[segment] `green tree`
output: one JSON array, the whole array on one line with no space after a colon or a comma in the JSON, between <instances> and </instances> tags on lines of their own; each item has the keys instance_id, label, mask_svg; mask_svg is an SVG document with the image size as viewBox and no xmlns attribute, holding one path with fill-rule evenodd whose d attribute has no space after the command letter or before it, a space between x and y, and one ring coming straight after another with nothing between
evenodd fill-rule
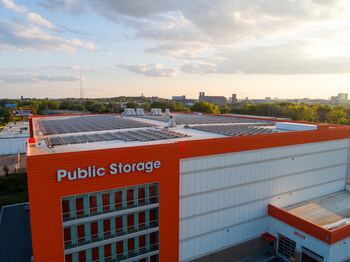
<instances>
[{"instance_id":1,"label":"green tree","mask_svg":"<svg viewBox=\"0 0 350 262\"><path fill-rule=\"evenodd\" d=\"M219 108L221 114L228 114L230 110L227 105L224 105Z\"/></svg>"},{"instance_id":2,"label":"green tree","mask_svg":"<svg viewBox=\"0 0 350 262\"><path fill-rule=\"evenodd\" d=\"M137 102L133 101L129 102L126 104L127 108L131 108L135 109L139 107L139 104Z\"/></svg>"},{"instance_id":3,"label":"green tree","mask_svg":"<svg viewBox=\"0 0 350 262\"><path fill-rule=\"evenodd\" d=\"M145 102L146 103L142 103L141 107L145 110L143 111L150 112L151 110L151 105L150 104Z\"/></svg>"},{"instance_id":4,"label":"green tree","mask_svg":"<svg viewBox=\"0 0 350 262\"><path fill-rule=\"evenodd\" d=\"M206 101L200 101L202 102L197 102L191 107L191 111L194 112L200 112L204 113L219 114L220 112L220 111L217 106L210 103L204 102Z\"/></svg>"},{"instance_id":5,"label":"green tree","mask_svg":"<svg viewBox=\"0 0 350 262\"><path fill-rule=\"evenodd\" d=\"M339 109L340 110L333 110L330 112L330 116L329 119L330 123L335 124L342 124L344 125L348 123L347 116L347 115L344 111Z\"/></svg>"}]
</instances>

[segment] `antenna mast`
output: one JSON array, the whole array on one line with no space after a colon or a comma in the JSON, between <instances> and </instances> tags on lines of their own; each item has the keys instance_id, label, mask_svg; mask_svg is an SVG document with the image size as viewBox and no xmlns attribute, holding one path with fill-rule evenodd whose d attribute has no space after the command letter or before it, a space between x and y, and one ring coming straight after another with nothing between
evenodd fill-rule
<instances>
[{"instance_id":1,"label":"antenna mast","mask_svg":"<svg viewBox=\"0 0 350 262\"><path fill-rule=\"evenodd\" d=\"M80 96L81 100L83 98L83 94L82 79L82 73L80 70Z\"/></svg>"}]
</instances>

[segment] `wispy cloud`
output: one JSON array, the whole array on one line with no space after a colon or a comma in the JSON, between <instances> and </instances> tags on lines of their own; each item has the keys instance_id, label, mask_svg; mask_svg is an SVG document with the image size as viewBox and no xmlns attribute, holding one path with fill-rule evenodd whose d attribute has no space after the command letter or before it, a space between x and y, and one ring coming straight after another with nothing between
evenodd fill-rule
<instances>
[{"instance_id":1,"label":"wispy cloud","mask_svg":"<svg viewBox=\"0 0 350 262\"><path fill-rule=\"evenodd\" d=\"M25 14L22 18L26 18L27 21L18 20L16 21L12 21L0 20L0 41L1 49L5 52L13 47L23 50L26 49L35 50L33 49L73 52L80 48L83 48L91 50L96 50L100 48L90 42L84 42L77 38L69 40L45 31L42 28L50 29L52 31L59 31L59 29L46 19L37 13L29 12L26 6L15 4L13 0L2 0L2 4L5 8L10 9L18 13Z\"/></svg>"},{"instance_id":2,"label":"wispy cloud","mask_svg":"<svg viewBox=\"0 0 350 262\"><path fill-rule=\"evenodd\" d=\"M44 75L0 75L0 81L8 83L31 83L60 82L68 82L77 81L81 78L78 76L64 76Z\"/></svg>"},{"instance_id":3,"label":"wispy cloud","mask_svg":"<svg viewBox=\"0 0 350 262\"><path fill-rule=\"evenodd\" d=\"M123 68L134 73L139 74L150 77L174 77L178 74L179 70L175 68L165 68L159 63L155 64L150 64L146 65L142 64L122 64L118 67Z\"/></svg>"}]
</instances>

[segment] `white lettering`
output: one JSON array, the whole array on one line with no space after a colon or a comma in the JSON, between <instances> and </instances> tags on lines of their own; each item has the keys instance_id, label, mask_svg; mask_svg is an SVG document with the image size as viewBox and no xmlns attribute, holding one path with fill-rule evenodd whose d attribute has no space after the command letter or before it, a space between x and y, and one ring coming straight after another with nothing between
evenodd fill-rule
<instances>
[{"instance_id":1,"label":"white lettering","mask_svg":"<svg viewBox=\"0 0 350 262\"><path fill-rule=\"evenodd\" d=\"M144 163L138 163L136 167L138 171L143 171L144 169Z\"/></svg>"},{"instance_id":2,"label":"white lettering","mask_svg":"<svg viewBox=\"0 0 350 262\"><path fill-rule=\"evenodd\" d=\"M161 163L160 161L159 161L155 161L154 164L154 168L158 169L159 167L160 169Z\"/></svg>"},{"instance_id":3,"label":"white lettering","mask_svg":"<svg viewBox=\"0 0 350 262\"><path fill-rule=\"evenodd\" d=\"M149 173L153 171L153 162L146 162L145 167L146 170L144 170L148 173Z\"/></svg>"},{"instance_id":4,"label":"white lettering","mask_svg":"<svg viewBox=\"0 0 350 262\"><path fill-rule=\"evenodd\" d=\"M83 179L87 177L88 176L88 172L86 170L78 168L78 179Z\"/></svg>"},{"instance_id":5,"label":"white lettering","mask_svg":"<svg viewBox=\"0 0 350 262\"><path fill-rule=\"evenodd\" d=\"M65 170L57 170L57 181L60 182L63 177L66 177L67 173L67 171Z\"/></svg>"},{"instance_id":6,"label":"white lettering","mask_svg":"<svg viewBox=\"0 0 350 262\"><path fill-rule=\"evenodd\" d=\"M123 168L123 170L126 174L127 173L131 171L131 165L127 164L125 164Z\"/></svg>"},{"instance_id":7,"label":"white lettering","mask_svg":"<svg viewBox=\"0 0 350 262\"><path fill-rule=\"evenodd\" d=\"M102 168L98 168L96 172L98 176L103 176L105 173L105 169L101 167Z\"/></svg>"},{"instance_id":8,"label":"white lettering","mask_svg":"<svg viewBox=\"0 0 350 262\"><path fill-rule=\"evenodd\" d=\"M69 180L73 180L77 179L77 172L75 171L70 172L72 171L68 171L68 178Z\"/></svg>"},{"instance_id":9,"label":"white lettering","mask_svg":"<svg viewBox=\"0 0 350 262\"><path fill-rule=\"evenodd\" d=\"M143 162L128 164L117 163L113 163L109 165L109 174L112 175L132 172L139 171L144 171L147 173L151 173L155 169L161 168L161 162L157 160L158 161L153 161ZM100 177L106 175L106 169L103 167L89 166L85 169L79 167L72 171L68 171L63 169L57 170L57 181L60 182L66 177L69 180L83 179L92 177L96 177L96 175Z\"/></svg>"},{"instance_id":10,"label":"white lettering","mask_svg":"<svg viewBox=\"0 0 350 262\"><path fill-rule=\"evenodd\" d=\"M110 174L113 175L117 174L118 172L117 168L117 164L116 163L112 163L110 166Z\"/></svg>"}]
</instances>

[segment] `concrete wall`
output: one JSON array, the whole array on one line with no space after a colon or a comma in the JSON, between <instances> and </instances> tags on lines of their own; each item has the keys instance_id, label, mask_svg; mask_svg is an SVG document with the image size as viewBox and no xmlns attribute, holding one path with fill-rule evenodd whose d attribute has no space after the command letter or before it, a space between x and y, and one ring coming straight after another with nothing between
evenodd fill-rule
<instances>
[{"instance_id":1,"label":"concrete wall","mask_svg":"<svg viewBox=\"0 0 350 262\"><path fill-rule=\"evenodd\" d=\"M26 153L26 145L28 138L29 137L23 137L19 138L8 138L0 139L0 155L8 155L20 153Z\"/></svg>"},{"instance_id":2,"label":"concrete wall","mask_svg":"<svg viewBox=\"0 0 350 262\"><path fill-rule=\"evenodd\" d=\"M180 165L180 261L188 261L258 237L268 229L267 205L270 203L282 207L339 191L344 190L347 166L349 140L338 140L325 142L259 150L181 160Z\"/></svg>"}]
</instances>

